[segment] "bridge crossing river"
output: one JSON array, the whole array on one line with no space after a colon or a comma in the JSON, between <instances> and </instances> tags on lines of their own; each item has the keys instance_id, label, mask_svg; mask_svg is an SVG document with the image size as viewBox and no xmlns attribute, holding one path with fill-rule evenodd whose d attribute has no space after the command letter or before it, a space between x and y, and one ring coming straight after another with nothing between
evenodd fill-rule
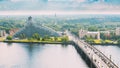
<instances>
[{"instance_id":1,"label":"bridge crossing river","mask_svg":"<svg viewBox=\"0 0 120 68\"><path fill-rule=\"evenodd\" d=\"M65 32L67 36L68 36L70 40L74 42L76 44L77 44L80 49L87 55L90 60L96 67L97 68L120 68L107 57L101 52L93 46L92 46L89 44L81 40L77 37L67 30Z\"/></svg>"}]
</instances>

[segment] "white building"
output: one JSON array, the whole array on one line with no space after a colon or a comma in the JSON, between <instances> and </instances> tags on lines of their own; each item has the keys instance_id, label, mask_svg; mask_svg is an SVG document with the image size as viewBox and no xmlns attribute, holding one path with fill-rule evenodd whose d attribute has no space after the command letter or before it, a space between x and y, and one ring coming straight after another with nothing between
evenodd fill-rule
<instances>
[{"instance_id":1,"label":"white building","mask_svg":"<svg viewBox=\"0 0 120 68\"><path fill-rule=\"evenodd\" d=\"M82 38L85 36L85 35L90 37L91 35L93 38L100 39L100 32L99 31L95 32L84 30L80 29L82 30L79 30L79 37Z\"/></svg>"},{"instance_id":2,"label":"white building","mask_svg":"<svg viewBox=\"0 0 120 68\"><path fill-rule=\"evenodd\" d=\"M117 27L115 31L116 36L117 35L120 35L120 27Z\"/></svg>"},{"instance_id":3,"label":"white building","mask_svg":"<svg viewBox=\"0 0 120 68\"><path fill-rule=\"evenodd\" d=\"M2 37L6 35L6 34L5 30L0 30L0 37Z\"/></svg>"},{"instance_id":4,"label":"white building","mask_svg":"<svg viewBox=\"0 0 120 68\"><path fill-rule=\"evenodd\" d=\"M79 30L79 37L82 38L86 35L88 31L86 30L81 30L83 29Z\"/></svg>"}]
</instances>

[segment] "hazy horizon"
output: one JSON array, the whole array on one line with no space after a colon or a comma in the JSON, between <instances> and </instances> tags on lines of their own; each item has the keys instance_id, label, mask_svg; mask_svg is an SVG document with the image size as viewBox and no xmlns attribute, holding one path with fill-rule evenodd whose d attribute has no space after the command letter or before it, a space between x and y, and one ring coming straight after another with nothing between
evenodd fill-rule
<instances>
[{"instance_id":1,"label":"hazy horizon","mask_svg":"<svg viewBox=\"0 0 120 68\"><path fill-rule=\"evenodd\" d=\"M118 0L0 0L0 15L47 15L56 14L60 15L58 14L68 15L73 14L71 15L78 14L120 14L120 1Z\"/></svg>"}]
</instances>

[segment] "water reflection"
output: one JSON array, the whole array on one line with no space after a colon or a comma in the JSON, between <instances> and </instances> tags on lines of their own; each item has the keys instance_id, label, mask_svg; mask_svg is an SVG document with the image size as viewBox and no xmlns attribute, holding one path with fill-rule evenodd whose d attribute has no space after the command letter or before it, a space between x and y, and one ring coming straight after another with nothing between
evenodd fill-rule
<instances>
[{"instance_id":1,"label":"water reflection","mask_svg":"<svg viewBox=\"0 0 120 68\"><path fill-rule=\"evenodd\" d=\"M95 47L105 54L106 56L110 58L110 54L111 55L111 59L116 65L120 67L120 53L119 55L120 51L120 48L118 46L114 46L113 44L113 46L111 45L107 46L97 45Z\"/></svg>"},{"instance_id":2,"label":"water reflection","mask_svg":"<svg viewBox=\"0 0 120 68\"><path fill-rule=\"evenodd\" d=\"M47 45L39 44L33 44L19 43L21 44L15 43L10 44L4 43L0 43L0 68L88 68L84 61L81 58L77 53L74 47L70 45L66 46L65 44L64 46L57 44L45 44Z\"/></svg>"}]
</instances>

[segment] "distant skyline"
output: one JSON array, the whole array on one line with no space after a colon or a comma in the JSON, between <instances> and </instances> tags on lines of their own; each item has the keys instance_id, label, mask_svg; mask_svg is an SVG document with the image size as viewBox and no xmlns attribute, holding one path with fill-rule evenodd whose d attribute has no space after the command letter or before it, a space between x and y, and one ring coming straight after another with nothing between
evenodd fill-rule
<instances>
[{"instance_id":1,"label":"distant skyline","mask_svg":"<svg viewBox=\"0 0 120 68\"><path fill-rule=\"evenodd\" d=\"M77 14L77 13L80 14L120 14L120 0L0 0L0 15L8 15L6 14L10 15L14 14L15 15L20 14L24 15L25 13L25 15L30 14L49 14L47 15L52 14ZM38 13L33 13L36 12Z\"/></svg>"},{"instance_id":2,"label":"distant skyline","mask_svg":"<svg viewBox=\"0 0 120 68\"><path fill-rule=\"evenodd\" d=\"M107 11L101 11L103 12L99 11L0 11L0 15L56 15L54 14L59 15L85 15L86 14L87 15L92 14L105 15L120 15L120 12L118 11L111 12Z\"/></svg>"}]
</instances>

